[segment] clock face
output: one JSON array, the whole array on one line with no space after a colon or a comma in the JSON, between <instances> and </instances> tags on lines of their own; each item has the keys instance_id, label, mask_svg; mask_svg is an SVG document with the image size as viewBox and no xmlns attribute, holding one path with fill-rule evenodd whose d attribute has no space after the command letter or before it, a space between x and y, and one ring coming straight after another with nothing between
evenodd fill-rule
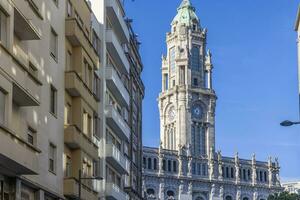
<instances>
[{"instance_id":1,"label":"clock face","mask_svg":"<svg viewBox=\"0 0 300 200\"><path fill-rule=\"evenodd\" d=\"M174 107L171 107L168 113L168 119L169 121L173 121L175 119L176 115L176 113Z\"/></svg>"},{"instance_id":2,"label":"clock face","mask_svg":"<svg viewBox=\"0 0 300 200\"><path fill-rule=\"evenodd\" d=\"M200 105L195 105L192 110L192 113L193 117L197 119L201 119L202 117L202 112L203 114L202 109Z\"/></svg>"}]
</instances>

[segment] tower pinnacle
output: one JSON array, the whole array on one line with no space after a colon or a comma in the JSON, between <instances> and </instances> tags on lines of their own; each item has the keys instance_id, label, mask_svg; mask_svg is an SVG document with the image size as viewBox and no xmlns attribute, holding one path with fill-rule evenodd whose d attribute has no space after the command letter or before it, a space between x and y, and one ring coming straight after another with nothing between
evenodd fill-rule
<instances>
[{"instance_id":1,"label":"tower pinnacle","mask_svg":"<svg viewBox=\"0 0 300 200\"><path fill-rule=\"evenodd\" d=\"M177 10L177 14L174 19L173 18L172 24L178 23L180 24L184 24L188 26L191 25L196 22L199 23L199 20L195 12L195 8L192 5L190 1L191 0L183 0Z\"/></svg>"}]
</instances>

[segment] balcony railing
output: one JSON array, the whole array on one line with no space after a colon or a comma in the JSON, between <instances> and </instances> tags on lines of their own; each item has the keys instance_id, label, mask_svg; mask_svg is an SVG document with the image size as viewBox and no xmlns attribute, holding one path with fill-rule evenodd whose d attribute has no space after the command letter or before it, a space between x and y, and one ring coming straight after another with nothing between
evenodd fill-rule
<instances>
[{"instance_id":1,"label":"balcony railing","mask_svg":"<svg viewBox=\"0 0 300 200\"><path fill-rule=\"evenodd\" d=\"M129 65L130 67L128 60L126 56L123 48L114 31L110 29L109 29L107 30L106 31L106 39L107 49L109 53L113 58L116 63L117 67L119 67L121 72L125 74L129 73Z\"/></svg>"},{"instance_id":2,"label":"balcony railing","mask_svg":"<svg viewBox=\"0 0 300 200\"><path fill-rule=\"evenodd\" d=\"M107 15L113 27L116 31L116 32L120 33L119 38L120 36L120 40L124 43L127 43L129 40L129 31L127 27L126 23L124 19L124 11L121 3L120 0L111 0L107 1L106 10L107 8Z\"/></svg>"},{"instance_id":3,"label":"balcony railing","mask_svg":"<svg viewBox=\"0 0 300 200\"><path fill-rule=\"evenodd\" d=\"M107 105L105 109L105 113L107 121L107 123L114 132L116 134L122 139L127 140L129 140L130 136L130 129L126 122L125 122L123 118L114 107L113 105Z\"/></svg>"},{"instance_id":4,"label":"balcony railing","mask_svg":"<svg viewBox=\"0 0 300 200\"><path fill-rule=\"evenodd\" d=\"M129 174L130 166L129 161L125 158L117 147L116 147L112 144L106 144L106 154L107 160L119 173L124 174Z\"/></svg>"},{"instance_id":5,"label":"balcony railing","mask_svg":"<svg viewBox=\"0 0 300 200\"><path fill-rule=\"evenodd\" d=\"M93 158L96 159L98 158L98 146L93 142L93 138L89 138L88 136L81 132L79 128L77 126L73 125L66 125L65 127L64 136L64 140L65 144L69 146L69 148L73 149L77 149L79 148L85 150L86 153Z\"/></svg>"},{"instance_id":6,"label":"balcony railing","mask_svg":"<svg viewBox=\"0 0 300 200\"><path fill-rule=\"evenodd\" d=\"M113 67L114 66L108 66L106 69L106 73L105 73L107 85L108 88L112 93L115 97L117 99L121 102L118 102L123 106L129 106L129 103L130 99L129 94L124 85L121 79L118 75L116 71Z\"/></svg>"},{"instance_id":7,"label":"balcony railing","mask_svg":"<svg viewBox=\"0 0 300 200\"><path fill-rule=\"evenodd\" d=\"M111 183L106 183L105 188L105 195L107 199L116 200L129 200L129 196L116 185L117 184Z\"/></svg>"},{"instance_id":8,"label":"balcony railing","mask_svg":"<svg viewBox=\"0 0 300 200\"><path fill-rule=\"evenodd\" d=\"M12 176L25 175L34 175L38 174L38 155L41 151L35 147L28 143L19 136L9 129L1 125L0 126L0 138L1 136L0 145L0 171L5 174Z\"/></svg>"}]
</instances>

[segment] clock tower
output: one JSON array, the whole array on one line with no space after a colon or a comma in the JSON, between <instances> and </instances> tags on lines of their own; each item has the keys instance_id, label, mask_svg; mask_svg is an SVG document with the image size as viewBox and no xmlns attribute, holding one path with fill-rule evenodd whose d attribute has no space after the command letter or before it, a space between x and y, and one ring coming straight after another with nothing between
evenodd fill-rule
<instances>
[{"instance_id":1,"label":"clock tower","mask_svg":"<svg viewBox=\"0 0 300 200\"><path fill-rule=\"evenodd\" d=\"M206 49L206 38L207 30L201 27L200 21L195 13L195 9L191 4L189 0L183 0L181 4L177 10L177 14L171 24L171 31L166 35L167 51L167 55L162 57L162 90L159 97L161 148L171 150L179 150L185 147L192 157L208 157L210 153L215 152L215 110L216 96L212 87L212 64L210 51Z\"/></svg>"}]
</instances>

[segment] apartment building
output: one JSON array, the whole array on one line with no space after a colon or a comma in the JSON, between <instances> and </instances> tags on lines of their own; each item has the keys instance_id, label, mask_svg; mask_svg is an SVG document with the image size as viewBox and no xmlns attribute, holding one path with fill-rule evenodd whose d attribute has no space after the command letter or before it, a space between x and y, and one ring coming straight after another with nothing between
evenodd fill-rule
<instances>
[{"instance_id":1,"label":"apartment building","mask_svg":"<svg viewBox=\"0 0 300 200\"><path fill-rule=\"evenodd\" d=\"M101 173L104 179L102 182L100 196L104 199L141 199L141 191L142 187L141 172L142 172L141 163L142 134L141 127L142 101L144 94L144 87L140 77L142 70L142 65L139 53L139 43L135 34L131 26L131 20L127 19L125 13L121 0L92 0L91 3L96 19L102 24L100 31L102 36L101 41L101 63L104 69L100 69L101 78L104 78L101 85L103 101L101 105L104 107L104 116L101 120L102 130L101 144L99 149L101 160Z\"/></svg>"},{"instance_id":2,"label":"apartment building","mask_svg":"<svg viewBox=\"0 0 300 200\"><path fill-rule=\"evenodd\" d=\"M63 170L62 166L63 162L63 121L64 117L63 106L60 102L64 102L64 62L65 58L63 53L65 37L65 27L61 20L64 16L65 5L63 1L53 0L0 0L0 7L0 131L0 200L20 199L25 200L37 199L42 200L63 199L63 186L62 182Z\"/></svg>"},{"instance_id":3,"label":"apartment building","mask_svg":"<svg viewBox=\"0 0 300 200\"><path fill-rule=\"evenodd\" d=\"M142 118L141 113L144 87L140 77L142 70L142 64L139 52L139 43L131 25L131 20L125 20L125 14L122 3L118 0L99 0L90 2L85 0L1 0L0 5L0 200L21 199L27 200L79 199L91 200L96 199L141 199L141 161L142 135L141 128Z\"/></svg>"},{"instance_id":4,"label":"apartment building","mask_svg":"<svg viewBox=\"0 0 300 200\"><path fill-rule=\"evenodd\" d=\"M130 39L127 46L125 46L125 52L129 61L130 65L130 78L129 83L130 105L130 117L131 137L129 143L129 159L131 163L131 168L128 182L125 182L125 190L129 195L131 199L142 199L142 135L142 101L144 97L145 88L141 79L141 73L143 69L143 65L139 51L140 42L139 42L138 37L134 32L131 24L133 20L128 19L126 20L129 31Z\"/></svg>"},{"instance_id":5,"label":"apartment building","mask_svg":"<svg viewBox=\"0 0 300 200\"><path fill-rule=\"evenodd\" d=\"M95 179L98 175L99 152L98 147L100 139L100 117L99 113L100 101L100 81L99 72L100 62L99 58L100 48L100 39L92 25L93 14L90 6L87 1L83 0L66 0L65 25L65 81L65 92L64 113L65 113L64 124L64 194L67 199L74 199L78 198L79 192L78 185L80 176L82 179L81 184L81 199L96 200L98 196L98 192L95 186Z\"/></svg>"}]
</instances>

